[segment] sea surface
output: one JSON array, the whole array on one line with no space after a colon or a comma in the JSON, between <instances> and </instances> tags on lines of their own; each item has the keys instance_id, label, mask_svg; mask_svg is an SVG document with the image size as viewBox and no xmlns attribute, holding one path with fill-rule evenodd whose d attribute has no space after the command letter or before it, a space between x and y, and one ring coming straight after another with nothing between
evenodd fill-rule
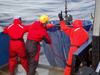
<instances>
[{"instance_id":1,"label":"sea surface","mask_svg":"<svg viewBox=\"0 0 100 75\"><path fill-rule=\"evenodd\" d=\"M38 18L43 14L45 14L49 16L50 20L56 20L60 19L58 17L58 12L59 14L61 10L63 13L63 17L65 14L65 0L0 0L0 23L4 23L11 24L13 22L13 18L16 16L21 16L23 21L23 24L31 24L35 21L40 19ZM94 16L95 6L95 0L67 0L67 13L73 16L73 20L77 19L81 19L92 20L91 17L91 12Z\"/></svg>"},{"instance_id":2,"label":"sea surface","mask_svg":"<svg viewBox=\"0 0 100 75\"><path fill-rule=\"evenodd\" d=\"M22 20L22 23L26 25L31 24L35 21L38 20L39 20L40 16L43 14L45 14L49 16L51 22L51 20L59 20L58 16L58 12L59 14L62 10L63 14L64 17L65 15L65 0L0 0L0 24L9 24L13 23L13 18L16 16L21 16ZM94 17L95 7L95 0L67 0L67 14L73 15L72 16L74 21L76 19L80 19L84 20L83 19L92 21L91 17L91 13L92 13ZM43 58L46 56L42 53L45 53L43 52L43 48L41 48L40 57L41 55L40 59L40 63L43 63L48 64L47 60ZM26 39L27 34L26 36L25 34L24 39Z\"/></svg>"}]
</instances>

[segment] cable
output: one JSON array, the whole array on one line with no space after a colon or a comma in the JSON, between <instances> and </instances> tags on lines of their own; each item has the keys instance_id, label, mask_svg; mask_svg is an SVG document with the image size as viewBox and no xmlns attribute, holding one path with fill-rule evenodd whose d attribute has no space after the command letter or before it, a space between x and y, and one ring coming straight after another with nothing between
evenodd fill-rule
<instances>
[{"instance_id":1,"label":"cable","mask_svg":"<svg viewBox=\"0 0 100 75\"><path fill-rule=\"evenodd\" d=\"M50 44L51 49L54 54L55 55L60 58L67 61L68 60L55 54L55 52L53 50L52 46Z\"/></svg>"}]
</instances>

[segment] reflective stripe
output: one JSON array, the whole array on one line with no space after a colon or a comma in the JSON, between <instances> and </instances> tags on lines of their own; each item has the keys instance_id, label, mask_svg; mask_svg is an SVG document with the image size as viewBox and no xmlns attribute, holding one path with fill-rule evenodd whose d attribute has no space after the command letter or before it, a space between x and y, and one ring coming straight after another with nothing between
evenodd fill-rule
<instances>
[{"instance_id":1,"label":"reflective stripe","mask_svg":"<svg viewBox=\"0 0 100 75\"><path fill-rule=\"evenodd\" d=\"M12 26L15 24L11 24L13 25L8 26L8 29Z\"/></svg>"},{"instance_id":2,"label":"reflective stripe","mask_svg":"<svg viewBox=\"0 0 100 75\"><path fill-rule=\"evenodd\" d=\"M24 28L24 27L19 24L19 27Z\"/></svg>"}]
</instances>

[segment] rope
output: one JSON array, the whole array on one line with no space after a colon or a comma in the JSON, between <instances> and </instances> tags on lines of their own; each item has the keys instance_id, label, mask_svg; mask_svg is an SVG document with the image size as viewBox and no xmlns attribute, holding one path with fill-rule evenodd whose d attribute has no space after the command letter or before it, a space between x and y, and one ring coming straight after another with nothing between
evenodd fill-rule
<instances>
[{"instance_id":1,"label":"rope","mask_svg":"<svg viewBox=\"0 0 100 75\"><path fill-rule=\"evenodd\" d=\"M60 58L67 61L68 60L64 58L59 56L56 54L55 53L53 50L52 46L50 44L51 49L54 54L55 55Z\"/></svg>"},{"instance_id":2,"label":"rope","mask_svg":"<svg viewBox=\"0 0 100 75\"><path fill-rule=\"evenodd\" d=\"M58 44L54 43L51 45L61 45L72 46L69 44Z\"/></svg>"}]
</instances>

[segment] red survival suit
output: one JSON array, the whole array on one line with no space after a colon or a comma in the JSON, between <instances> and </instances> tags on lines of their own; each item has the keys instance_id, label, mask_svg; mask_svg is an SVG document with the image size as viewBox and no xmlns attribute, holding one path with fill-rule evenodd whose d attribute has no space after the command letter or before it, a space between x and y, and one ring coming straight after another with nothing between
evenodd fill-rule
<instances>
[{"instance_id":1,"label":"red survival suit","mask_svg":"<svg viewBox=\"0 0 100 75\"><path fill-rule=\"evenodd\" d=\"M51 39L50 39L45 27L44 26L40 21L35 21L32 25L28 33L27 39L25 47L26 47L26 53L28 60L28 66L29 68L28 75L35 75L35 72L38 65L39 57L40 48L39 41L40 43L43 39L47 44L51 44Z\"/></svg>"},{"instance_id":2,"label":"red survival suit","mask_svg":"<svg viewBox=\"0 0 100 75\"><path fill-rule=\"evenodd\" d=\"M61 29L68 35L69 35L71 45L75 45L70 47L68 59L66 68L65 69L65 75L70 75L71 69L72 59L72 55L78 48L78 46L80 46L88 40L89 36L87 32L83 29L83 25L82 20L75 20L73 23L73 27L75 28L71 28L65 25L65 23L62 19L62 21L60 21ZM75 48L75 46L76 46L76 47Z\"/></svg>"},{"instance_id":3,"label":"red survival suit","mask_svg":"<svg viewBox=\"0 0 100 75\"><path fill-rule=\"evenodd\" d=\"M25 48L25 44L23 38L24 33L29 31L30 25L24 26L26 25L22 25L20 19L14 19L13 23L14 24L10 25L4 29L4 33L9 35L11 40L10 41L9 53L10 57L9 62L9 66L10 74L14 74L15 73L14 70L17 63L16 58L17 60L17 55L19 55L19 59L20 59L22 65L26 71L27 74L28 72L28 65L26 55Z\"/></svg>"}]
</instances>

